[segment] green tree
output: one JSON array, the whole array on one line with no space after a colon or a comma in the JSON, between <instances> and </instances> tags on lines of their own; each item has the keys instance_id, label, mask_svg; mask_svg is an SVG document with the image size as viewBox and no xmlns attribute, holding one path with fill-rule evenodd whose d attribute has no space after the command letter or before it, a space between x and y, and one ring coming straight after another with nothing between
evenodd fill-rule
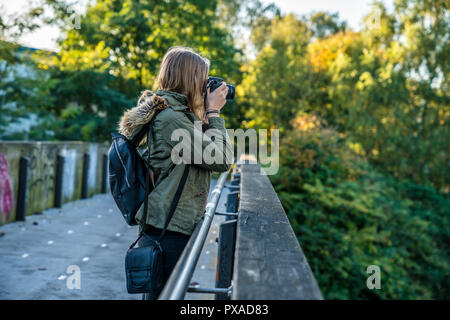
<instances>
[{"instance_id":1,"label":"green tree","mask_svg":"<svg viewBox=\"0 0 450 320\"><path fill-rule=\"evenodd\" d=\"M347 27L346 22L340 21L338 13L330 14L326 12L317 12L312 14L309 18L310 28L312 33L314 37L321 38L325 38L331 35L336 34L342 31L345 31Z\"/></svg>"},{"instance_id":2,"label":"green tree","mask_svg":"<svg viewBox=\"0 0 450 320\"><path fill-rule=\"evenodd\" d=\"M375 2L372 10L365 19L365 27L359 32L337 28L344 25L336 21L336 16L324 14L315 14L308 18L300 19L289 15L274 19L261 29L255 28L252 37L260 50L256 58L247 68L240 90L243 104L248 104L246 126L266 127L290 128L289 122L299 111L313 112L321 117L331 126L348 136L356 150L370 159L372 163L401 179L412 178L416 183L432 184L444 191L448 183L447 157L449 150L448 141L449 129L448 122L449 108L447 76L448 72L446 39L447 21L443 22L446 10L445 4L441 2L413 1L397 3L395 13L389 14L381 2Z\"/></svg>"},{"instance_id":3,"label":"green tree","mask_svg":"<svg viewBox=\"0 0 450 320\"><path fill-rule=\"evenodd\" d=\"M283 17L275 17L268 27L264 26L264 33L257 29L252 35L257 47L262 48L255 60L250 64L238 92L242 100L249 106L246 114L247 120L246 125L250 127L261 127L265 128L276 127L282 129L289 127L289 122L298 110L305 106L305 96L309 94L308 77L310 73L309 68L305 61L305 55L310 33L305 22L298 19L293 15L287 15Z\"/></svg>"},{"instance_id":4,"label":"green tree","mask_svg":"<svg viewBox=\"0 0 450 320\"><path fill-rule=\"evenodd\" d=\"M32 50L10 42L0 40L0 135L1 139L12 139L17 140L31 138L27 130L16 130L13 132L7 129L12 124L17 124L21 121L29 119L31 114L39 115L40 110L45 109L52 104L53 100L49 95L51 89L48 74L39 70L34 59Z\"/></svg>"},{"instance_id":5,"label":"green tree","mask_svg":"<svg viewBox=\"0 0 450 320\"><path fill-rule=\"evenodd\" d=\"M326 127L319 117L302 113L293 120L293 129L286 133L280 148L280 172L271 178L313 272L326 299L446 299L450 296L448 275L450 271L448 250L449 242L449 198L438 193L435 189L418 185L410 181L401 182L391 176L376 169L360 154L356 152L344 135ZM382 269L381 290L369 290L366 285L367 269L371 265L378 265Z\"/></svg>"},{"instance_id":6,"label":"green tree","mask_svg":"<svg viewBox=\"0 0 450 320\"><path fill-rule=\"evenodd\" d=\"M128 1L102 0L88 7L86 13L80 17L79 28L74 28L69 24L65 25L66 35L59 43L61 49L55 58L45 61L41 65L50 70L53 83L51 96L55 98L55 103L43 111L50 111L46 122L48 127L56 131L56 139L74 139L102 141L109 139L109 131L113 131L120 116L124 109L132 107L140 93L144 89L153 88L162 57L169 48L176 45L190 46L211 60L211 74L223 77L232 84L240 81L240 69L241 52L234 46L232 37L217 24L217 1ZM239 117L230 116L238 108L232 104L223 112L235 126L240 122Z\"/></svg>"},{"instance_id":7,"label":"green tree","mask_svg":"<svg viewBox=\"0 0 450 320\"><path fill-rule=\"evenodd\" d=\"M124 1L102 0L87 9L86 15L81 18L81 28L69 30L67 38L61 44L61 49L70 56L72 50L90 52L90 47L95 47L102 42L107 53L103 61L107 64L112 75L135 79L141 88L152 86L156 76L161 58L169 48L175 45L184 45L192 47L209 57L212 62L212 73L219 73L225 77L232 78L239 75L236 62L239 54L227 33L215 25L217 1L148 1Z\"/></svg>"},{"instance_id":8,"label":"green tree","mask_svg":"<svg viewBox=\"0 0 450 320\"><path fill-rule=\"evenodd\" d=\"M435 1L427 0L396 0L395 13L399 18L399 35L404 38L404 45L406 58L402 66L404 71L407 75L407 85L410 92L408 99L410 117L416 121L411 125L414 131L413 138L411 142L412 152L417 160L410 170L415 173L416 179L439 181L440 187L449 182L449 174L445 164L448 160L448 154L450 150L447 137L450 133L449 127L450 105L449 86L448 82L450 49L449 38L450 22L448 16L448 1L442 0Z\"/></svg>"}]
</instances>

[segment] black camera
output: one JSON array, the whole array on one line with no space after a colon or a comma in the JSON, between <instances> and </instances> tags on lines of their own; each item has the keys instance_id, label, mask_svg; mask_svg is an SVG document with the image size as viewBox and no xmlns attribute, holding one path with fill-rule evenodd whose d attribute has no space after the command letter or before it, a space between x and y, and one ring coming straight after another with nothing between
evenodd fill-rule
<instances>
[{"instance_id":1,"label":"black camera","mask_svg":"<svg viewBox=\"0 0 450 320\"><path fill-rule=\"evenodd\" d=\"M208 86L210 89L210 93L214 91L216 89L221 86L221 85L224 80L220 78L216 77L211 77L211 75L208 79ZM228 89L229 89L227 94L226 97L227 100L231 100L234 99L235 93L235 88L233 85L227 84Z\"/></svg>"}]
</instances>

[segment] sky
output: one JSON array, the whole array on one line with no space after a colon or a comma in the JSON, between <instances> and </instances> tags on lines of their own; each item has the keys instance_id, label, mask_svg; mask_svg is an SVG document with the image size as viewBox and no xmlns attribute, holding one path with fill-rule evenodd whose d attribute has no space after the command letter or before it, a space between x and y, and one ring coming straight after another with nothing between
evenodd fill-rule
<instances>
[{"instance_id":1,"label":"sky","mask_svg":"<svg viewBox=\"0 0 450 320\"><path fill-rule=\"evenodd\" d=\"M271 0L273 1L264 0L265 3L274 2L281 9L282 13L286 13L293 12L300 15L308 14L314 11L327 11L331 13L338 12L341 20L345 20L352 29L359 30L359 26L361 25L362 19L370 10L373 0ZM393 0L383 0L383 2L387 7L388 11L391 11L393 7Z\"/></svg>"},{"instance_id":2,"label":"sky","mask_svg":"<svg viewBox=\"0 0 450 320\"><path fill-rule=\"evenodd\" d=\"M369 11L373 0L269 0L262 0L267 3L273 2L281 9L282 13L288 13L292 12L299 15L308 14L314 11L327 11L333 13L338 12L341 20L345 20L352 29L359 30L362 19ZM25 35L18 41L23 45L35 48L57 51L56 40L60 34L58 27L44 27L30 34ZM33 1L27 0L0 0L0 6L4 8L8 13L19 12L25 8L28 8ZM80 4L76 12L82 12L90 0L79 0ZM392 9L393 0L383 0L389 11Z\"/></svg>"}]
</instances>

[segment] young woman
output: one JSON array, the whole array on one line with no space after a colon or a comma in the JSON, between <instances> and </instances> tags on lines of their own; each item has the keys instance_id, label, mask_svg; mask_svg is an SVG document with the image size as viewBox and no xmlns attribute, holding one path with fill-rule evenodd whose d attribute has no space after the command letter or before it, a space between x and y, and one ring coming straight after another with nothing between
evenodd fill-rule
<instances>
[{"instance_id":1,"label":"young woman","mask_svg":"<svg viewBox=\"0 0 450 320\"><path fill-rule=\"evenodd\" d=\"M148 152L146 137L139 143L138 151L144 159L150 163L154 174L155 189L150 193L146 221L141 221L143 217L143 208L135 215L141 227L148 236L140 238L139 246L147 246L152 240L157 240L163 228L169 208L184 171L185 164L175 165L172 160L172 150L180 142L171 140L173 130L184 129L190 136L191 149L190 160L191 164L185 186L161 244L164 254L165 284L196 225L203 215L210 185L210 171L222 172L228 170L231 164L231 148L224 121L220 116L220 110L224 106L228 89L225 83L211 93L207 87L209 61L189 48L176 47L169 50L163 58L157 80L158 90L154 93L148 90L143 92L136 107L125 112L119 124L119 132L131 139L153 117L155 110L159 111L153 122L153 132L150 144L150 152ZM203 151L214 143L223 152L222 161L211 162L203 160ZM193 119L202 123L203 131L208 128L216 129L213 138L194 127ZM144 299L157 299L161 290L145 294Z\"/></svg>"}]
</instances>

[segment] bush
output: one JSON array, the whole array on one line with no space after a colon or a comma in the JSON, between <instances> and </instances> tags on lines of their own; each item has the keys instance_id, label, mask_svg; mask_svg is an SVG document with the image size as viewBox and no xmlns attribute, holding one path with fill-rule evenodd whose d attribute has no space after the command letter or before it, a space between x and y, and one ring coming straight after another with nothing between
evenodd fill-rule
<instances>
[{"instance_id":1,"label":"bush","mask_svg":"<svg viewBox=\"0 0 450 320\"><path fill-rule=\"evenodd\" d=\"M346 140L344 136L323 127L318 119L311 116L299 116L294 122L294 128L280 144L280 171L272 180L323 294L326 299L419 299L449 298L450 274L448 250L449 244L449 199L430 187L424 187L409 181L399 181L372 168L358 152L358 147ZM381 270L381 290L369 290L365 284L369 275L366 271L369 265L378 265Z\"/></svg>"}]
</instances>

